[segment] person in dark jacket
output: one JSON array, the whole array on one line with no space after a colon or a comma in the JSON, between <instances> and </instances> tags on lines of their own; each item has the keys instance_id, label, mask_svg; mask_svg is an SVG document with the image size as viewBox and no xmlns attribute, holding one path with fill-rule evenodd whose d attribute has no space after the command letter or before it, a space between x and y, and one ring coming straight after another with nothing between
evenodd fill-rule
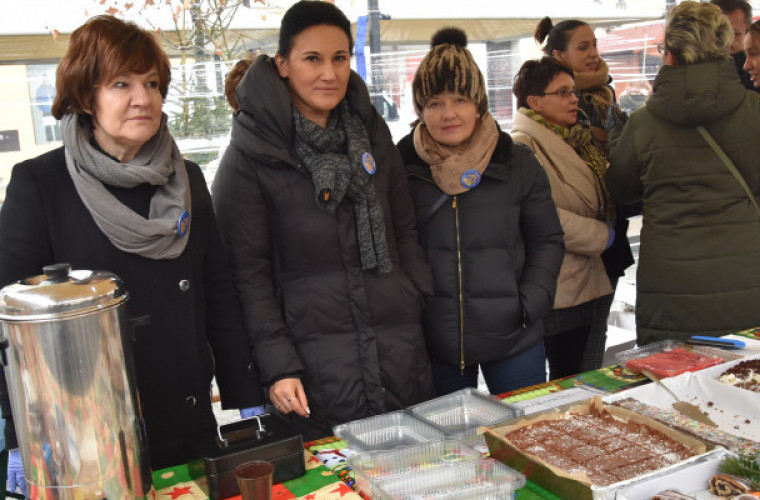
<instances>
[{"instance_id":1,"label":"person in dark jacket","mask_svg":"<svg viewBox=\"0 0 760 500\"><path fill-rule=\"evenodd\" d=\"M543 52L548 56L553 57L572 70L575 84L579 92L578 100L579 120L588 119L594 146L609 162L609 145L606 128L607 117L612 112L619 116L621 112L615 101L615 94L608 66L597 50L597 41L592 27L583 21L570 19L554 25L549 17L544 17L535 29L535 40L543 46ZM581 371L597 369L602 366L605 349L608 318L618 280L634 262L627 234L629 223L628 218L640 213L640 205L635 204L628 206L616 206L614 227L615 238L611 246L602 253L602 259L614 292L594 302L591 328L580 366Z\"/></svg>"},{"instance_id":2,"label":"person in dark jacket","mask_svg":"<svg viewBox=\"0 0 760 500\"><path fill-rule=\"evenodd\" d=\"M234 118L230 142L212 187L219 224L231 258L234 277L243 302L246 324L271 402L307 440L331 435L334 425L398 409L427 400L435 394L421 324L423 296L432 292L432 277L417 239L413 208L401 159L392 141L388 127L372 105L365 83L349 67L352 43L349 20L333 4L303 0L293 5L282 18L278 53L274 59L264 55L258 57L237 86L238 111Z\"/></svg>"},{"instance_id":3,"label":"person in dark jacket","mask_svg":"<svg viewBox=\"0 0 760 500\"><path fill-rule=\"evenodd\" d=\"M542 317L552 309L564 249L563 236L546 173L528 147L514 144L508 134L500 131L488 108L484 78L467 47L466 33L453 27L435 33L430 50L416 71L413 86L415 108L420 120L412 132L398 143L406 165L415 204L419 236L434 274L435 289L424 310L424 326L436 390L440 396L468 387L477 387L479 367L492 395L546 381L546 358L544 354Z\"/></svg>"},{"instance_id":4,"label":"person in dark jacket","mask_svg":"<svg viewBox=\"0 0 760 500\"><path fill-rule=\"evenodd\" d=\"M264 403L264 394L252 364L241 313L213 213L211 200L200 167L183 159L168 129L162 105L170 80L170 62L152 35L136 26L109 16L94 17L72 33L68 51L58 66L53 115L60 120L64 146L15 166L0 215L0 286L41 273L44 265L67 262L75 269L104 270L119 275L130 294L127 309L135 328L133 347L137 384L152 468L156 469L184 463L202 456L215 444L216 424L211 405L211 382L215 375L224 408L246 408ZM7 419L6 439L10 448L19 446L11 417L4 377L1 398L3 417Z\"/></svg>"},{"instance_id":5,"label":"person in dark jacket","mask_svg":"<svg viewBox=\"0 0 760 500\"><path fill-rule=\"evenodd\" d=\"M729 47L733 34L730 25L716 5L686 1L671 10L665 25L663 65L654 81L654 92L645 107L632 114L626 125L611 130L612 165L607 175L611 191L623 203L643 201L643 221L640 256L637 274L636 325L639 345L669 339L682 340L694 335L721 335L760 326L760 217L753 204L760 196L760 142L756 133L760 128L760 96L743 88L730 56ZM708 135L722 149L750 190L749 195L726 164L707 142Z\"/></svg>"}]
</instances>

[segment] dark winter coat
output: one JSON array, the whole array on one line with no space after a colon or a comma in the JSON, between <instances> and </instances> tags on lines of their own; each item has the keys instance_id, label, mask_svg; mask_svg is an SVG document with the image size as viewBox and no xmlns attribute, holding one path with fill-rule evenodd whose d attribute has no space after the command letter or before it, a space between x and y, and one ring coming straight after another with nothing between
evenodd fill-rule
<instances>
[{"instance_id":1,"label":"dark winter coat","mask_svg":"<svg viewBox=\"0 0 760 500\"><path fill-rule=\"evenodd\" d=\"M64 147L14 166L5 202L0 213L0 286L41 273L44 265L67 262L75 269L110 271L121 278L130 295L127 305L128 315L136 321L134 351L137 382L153 469L184 463L195 456L167 453L162 443L192 442L213 439L215 431L210 401L211 380L215 373L224 406L230 408L250 407L263 403L263 392L252 368L238 303L213 215L211 200L202 174L197 165L186 163L191 186L192 220L186 250L176 259L154 260L121 251L102 233L79 197L65 163ZM147 214L154 187L145 184L131 189L109 188L116 197L138 213ZM3 416L7 418L6 436L8 448L16 447L6 388L3 382Z\"/></svg>"},{"instance_id":2,"label":"dark winter coat","mask_svg":"<svg viewBox=\"0 0 760 500\"><path fill-rule=\"evenodd\" d=\"M727 59L703 64L665 66L659 71L654 84L654 92L644 107L633 113L621 133L611 133L612 164L607 177L613 193L622 204L643 200L643 223L637 279L636 321L639 343L648 343L663 339L684 339L694 334L719 335L760 325L760 221L745 192L724 164L694 128L701 123L733 161L757 199L760 195L760 95L741 86L733 60Z\"/></svg>"},{"instance_id":3,"label":"dark winter coat","mask_svg":"<svg viewBox=\"0 0 760 500\"><path fill-rule=\"evenodd\" d=\"M432 380L421 327L422 296L432 290L432 278L418 242L414 222L414 212L400 156L394 146L387 126L373 107L363 81L352 71L346 98L352 111L358 114L367 129L377 170L372 179L382 208L393 269L387 276L361 269L352 202L344 200L332 214L318 208L312 180L293 152L294 133L289 92L270 57L260 56L237 87L237 99L241 107L233 122L231 143L222 160L212 190L220 226L231 257L233 272L244 307L245 321L266 385L291 376L301 377L312 413L308 420L291 414L291 424L302 431L307 439L332 434L332 425L408 406L433 397Z\"/></svg>"},{"instance_id":4,"label":"dark winter coat","mask_svg":"<svg viewBox=\"0 0 760 500\"><path fill-rule=\"evenodd\" d=\"M425 220L420 220L419 237L434 274L435 292L428 300L424 313L424 328L431 357L454 365L463 366L510 358L543 340L543 330L540 319L553 308L557 281L564 254L563 235L547 176L530 149L513 143L508 134L501 132L496 148L478 186L465 193L448 197L443 205ZM433 181L430 167L416 154L411 133L400 141L399 147L406 166L417 215L424 214L441 197L442 192Z\"/></svg>"}]
</instances>

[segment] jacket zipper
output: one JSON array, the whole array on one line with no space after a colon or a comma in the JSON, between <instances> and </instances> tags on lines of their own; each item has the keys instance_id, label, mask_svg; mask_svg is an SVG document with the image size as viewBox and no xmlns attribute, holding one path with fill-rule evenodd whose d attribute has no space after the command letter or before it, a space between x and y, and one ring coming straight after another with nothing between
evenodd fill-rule
<instances>
[{"instance_id":1,"label":"jacket zipper","mask_svg":"<svg viewBox=\"0 0 760 500\"><path fill-rule=\"evenodd\" d=\"M459 214L456 195L454 195L452 201L452 207L455 212L456 241L457 249L458 284L459 300L460 330L460 371L463 376L464 374L465 367L464 350L464 323L463 300L463 277L462 264Z\"/></svg>"},{"instance_id":2,"label":"jacket zipper","mask_svg":"<svg viewBox=\"0 0 760 500\"><path fill-rule=\"evenodd\" d=\"M452 195L452 207L455 212L455 226L456 234L457 256L458 293L459 297L460 334L460 371L463 376L465 367L464 350L464 326L463 295L463 279L461 251L460 228L459 214L457 202L457 195ZM410 177L416 177L434 185L435 181L417 174L409 174Z\"/></svg>"}]
</instances>

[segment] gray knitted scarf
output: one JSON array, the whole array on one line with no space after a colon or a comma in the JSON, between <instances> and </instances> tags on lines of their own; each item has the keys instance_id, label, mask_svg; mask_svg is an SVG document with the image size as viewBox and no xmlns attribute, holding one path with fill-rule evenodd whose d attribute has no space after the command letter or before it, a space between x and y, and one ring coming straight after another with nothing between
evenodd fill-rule
<instances>
[{"instance_id":1,"label":"gray knitted scarf","mask_svg":"<svg viewBox=\"0 0 760 500\"><path fill-rule=\"evenodd\" d=\"M380 275L389 273L392 267L387 244L382 209L377 200L372 176L363 167L363 155L372 151L365 127L359 117L351 113L344 99L331 114L325 129L305 118L293 106L293 115L295 126L295 152L311 176L314 185L317 205L322 210L333 213L344 197L353 203L357 236L362 269L367 270L377 268Z\"/></svg>"},{"instance_id":2,"label":"gray knitted scarf","mask_svg":"<svg viewBox=\"0 0 760 500\"><path fill-rule=\"evenodd\" d=\"M189 180L184 161L167 127L167 116L163 114L158 132L144 144L136 157L128 163L123 164L101 152L91 144L92 130L91 121L76 114L67 114L60 120L67 167L80 197L100 229L116 247L128 253L137 254L150 259L164 259L175 258L183 252L188 240L189 230L182 237L178 233L178 222L184 211L190 212L191 201L190 197ZM131 189L143 183L159 186L151 200L148 220L141 216L120 202L104 185Z\"/></svg>"}]
</instances>

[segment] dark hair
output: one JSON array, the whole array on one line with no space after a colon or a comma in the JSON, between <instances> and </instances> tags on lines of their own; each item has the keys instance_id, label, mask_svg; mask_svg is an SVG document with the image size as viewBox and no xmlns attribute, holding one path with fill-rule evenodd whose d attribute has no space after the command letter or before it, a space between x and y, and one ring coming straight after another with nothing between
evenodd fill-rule
<instances>
[{"instance_id":1,"label":"dark hair","mask_svg":"<svg viewBox=\"0 0 760 500\"><path fill-rule=\"evenodd\" d=\"M744 13L746 26L749 26L752 22L753 15L752 14L752 6L747 0L711 0L710 3L718 6L724 14L728 15L737 10L740 10Z\"/></svg>"},{"instance_id":2,"label":"dark hair","mask_svg":"<svg viewBox=\"0 0 760 500\"><path fill-rule=\"evenodd\" d=\"M354 44L351 29L350 22L343 12L333 4L324 1L314 0L301 0L290 7L283 16L280 27L278 53L282 57L287 57L292 48L293 38L303 31L313 26L322 25L328 25L335 26L343 30L348 38L350 54L353 54L353 48Z\"/></svg>"},{"instance_id":3,"label":"dark hair","mask_svg":"<svg viewBox=\"0 0 760 500\"><path fill-rule=\"evenodd\" d=\"M92 109L94 101L94 93L96 86L110 81L119 75L132 72L142 74L156 68L158 72L160 95L165 99L171 78L170 65L168 58L157 42L153 35L131 22L123 21L112 16L103 15L93 17L71 34L68 50L59 64L56 74L56 94L51 110L54 117L60 120L65 114L84 113L86 109Z\"/></svg>"},{"instance_id":4,"label":"dark hair","mask_svg":"<svg viewBox=\"0 0 760 500\"><path fill-rule=\"evenodd\" d=\"M577 28L581 26L588 26L588 23L578 20L566 20L561 22L555 26L548 16L540 20L536 27L534 34L534 38L539 45L544 44L542 51L549 56L553 56L553 51L556 50L562 52L566 51L572 32Z\"/></svg>"},{"instance_id":5,"label":"dark hair","mask_svg":"<svg viewBox=\"0 0 760 500\"><path fill-rule=\"evenodd\" d=\"M760 36L760 20L752 23L749 27L747 31L747 33L753 32L759 36Z\"/></svg>"},{"instance_id":6,"label":"dark hair","mask_svg":"<svg viewBox=\"0 0 760 500\"><path fill-rule=\"evenodd\" d=\"M521 66L515 78L513 90L518 102L518 106L528 108L529 106L527 102L528 97L532 95L542 95L545 90L554 78L559 74L563 72L568 74L572 77L575 77L573 71L553 57L545 56L538 60L528 60Z\"/></svg>"},{"instance_id":7,"label":"dark hair","mask_svg":"<svg viewBox=\"0 0 760 500\"><path fill-rule=\"evenodd\" d=\"M236 98L236 89L238 84L254 61L254 60L250 55L240 60L239 60L227 74L224 81L224 94L229 104L233 111L239 110L240 108Z\"/></svg>"}]
</instances>

